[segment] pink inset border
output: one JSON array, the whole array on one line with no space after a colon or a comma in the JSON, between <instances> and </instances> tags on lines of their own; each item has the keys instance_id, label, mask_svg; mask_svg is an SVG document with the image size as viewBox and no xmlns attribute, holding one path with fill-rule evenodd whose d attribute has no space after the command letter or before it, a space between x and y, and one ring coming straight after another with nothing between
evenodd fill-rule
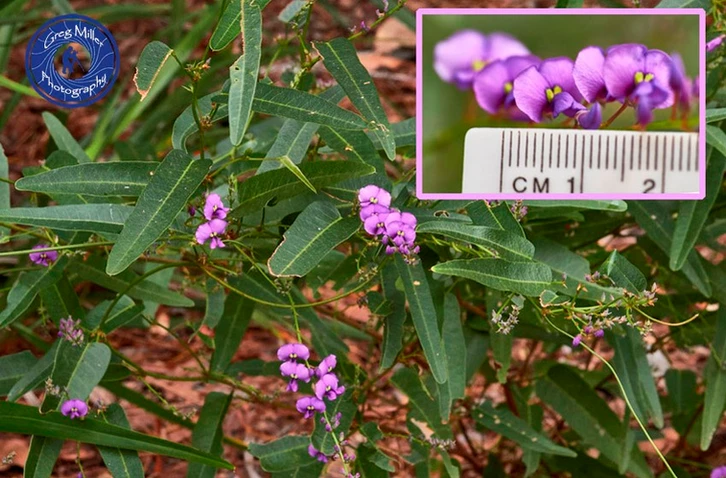
<instances>
[{"instance_id":1,"label":"pink inset border","mask_svg":"<svg viewBox=\"0 0 726 478\"><path fill-rule=\"evenodd\" d=\"M705 102L706 77L705 79L706 11L698 8L670 9L611 9L603 8L581 9L523 9L519 8L507 9L465 8L423 8L416 10L416 158L417 177L416 182L416 196L423 200L479 200L483 199L572 200L590 199L595 200L621 200L625 199L666 200L703 200L706 192L706 173ZM423 54L422 50L423 38L423 15L698 15L699 21L699 99L699 193L646 193L626 194L574 193L570 194L558 193L493 193L489 194L469 193L423 193Z\"/></svg>"}]
</instances>

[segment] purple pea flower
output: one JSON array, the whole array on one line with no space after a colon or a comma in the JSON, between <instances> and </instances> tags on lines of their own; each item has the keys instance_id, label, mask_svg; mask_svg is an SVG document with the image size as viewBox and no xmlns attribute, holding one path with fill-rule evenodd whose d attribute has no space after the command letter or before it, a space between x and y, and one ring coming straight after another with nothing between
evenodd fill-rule
<instances>
[{"instance_id":1,"label":"purple pea flower","mask_svg":"<svg viewBox=\"0 0 726 478\"><path fill-rule=\"evenodd\" d=\"M533 121L540 123L544 114L551 114L556 117L562 114L573 118L577 112L587 109L580 103L582 97L575 84L572 72L574 64L570 58L559 57L545 60L538 66L532 66L524 71L514 80L513 93L517 107Z\"/></svg>"},{"instance_id":2,"label":"purple pea flower","mask_svg":"<svg viewBox=\"0 0 726 478\"><path fill-rule=\"evenodd\" d=\"M82 344L84 339L84 334L82 329L80 328L81 320L73 321L75 320L70 316L66 319L60 319L58 337L71 343L72 345L77 346Z\"/></svg>"},{"instance_id":3,"label":"purple pea flower","mask_svg":"<svg viewBox=\"0 0 726 478\"><path fill-rule=\"evenodd\" d=\"M277 356L280 361L290 361L294 362L299 359L304 361L308 359L310 355L308 347L300 343L289 343L291 344L286 344L280 347L277 352Z\"/></svg>"},{"instance_id":4,"label":"purple pea flower","mask_svg":"<svg viewBox=\"0 0 726 478\"><path fill-rule=\"evenodd\" d=\"M584 98L589 102L599 101L608 99L608 93L603 74L604 69L605 57L601 48L594 46L590 46L585 48L579 52L574 64L573 73L573 78L578 89Z\"/></svg>"},{"instance_id":5,"label":"purple pea flower","mask_svg":"<svg viewBox=\"0 0 726 478\"><path fill-rule=\"evenodd\" d=\"M88 407L85 401L80 400L76 399L72 399L64 402L61 407L61 413L66 416L72 419L85 417L88 412Z\"/></svg>"},{"instance_id":6,"label":"purple pea flower","mask_svg":"<svg viewBox=\"0 0 726 478\"><path fill-rule=\"evenodd\" d=\"M726 34L723 34L719 36L706 43L706 50L707 52L711 52L718 48L723 42L726 37Z\"/></svg>"},{"instance_id":7,"label":"purple pea flower","mask_svg":"<svg viewBox=\"0 0 726 478\"><path fill-rule=\"evenodd\" d=\"M209 221L216 219L225 219L229 210L230 209L225 207L219 195L215 193L208 195L205 202L203 213L205 218Z\"/></svg>"},{"instance_id":8,"label":"purple pea flower","mask_svg":"<svg viewBox=\"0 0 726 478\"><path fill-rule=\"evenodd\" d=\"M511 113L521 113L514 104L514 97L512 92L514 79L523 71L533 65L537 65L541 61L537 57L529 55L510 57L504 60L498 60L489 64L474 77L473 88L476 99L481 108L491 114L496 114L503 108L507 110L511 108L516 109Z\"/></svg>"},{"instance_id":9,"label":"purple pea flower","mask_svg":"<svg viewBox=\"0 0 726 478\"><path fill-rule=\"evenodd\" d=\"M574 347L578 347L580 344L582 340L582 336L579 334L575 336L572 341L572 346Z\"/></svg>"},{"instance_id":10,"label":"purple pea flower","mask_svg":"<svg viewBox=\"0 0 726 478\"><path fill-rule=\"evenodd\" d=\"M410 244L412 245L416 238L415 228L417 223L417 219L413 214L405 212L392 212L386 216L385 221L386 234L391 241L397 246L400 246L404 244Z\"/></svg>"},{"instance_id":11,"label":"purple pea flower","mask_svg":"<svg viewBox=\"0 0 726 478\"><path fill-rule=\"evenodd\" d=\"M671 54L671 73L669 85L674 93L675 95L675 101L681 110L685 112L690 111L691 99L693 88L691 79L687 77L684 64L682 58L679 54L675 52Z\"/></svg>"},{"instance_id":12,"label":"purple pea flower","mask_svg":"<svg viewBox=\"0 0 726 478\"><path fill-rule=\"evenodd\" d=\"M470 88L477 72L481 71L488 63L497 60L502 60L512 56L528 55L529 51L522 43L507 34L497 33L486 35L474 30L466 29L458 32L437 44L434 49L434 70L444 82L456 84L462 90Z\"/></svg>"},{"instance_id":13,"label":"purple pea flower","mask_svg":"<svg viewBox=\"0 0 726 478\"><path fill-rule=\"evenodd\" d=\"M332 354L327 357L321 361L315 370L315 375L319 378L321 378L328 374L334 370L337 364L337 360L336 355Z\"/></svg>"},{"instance_id":14,"label":"purple pea flower","mask_svg":"<svg viewBox=\"0 0 726 478\"><path fill-rule=\"evenodd\" d=\"M329 373L326 374L316 382L314 386L315 394L318 399L328 398L330 400L334 400L339 396L343 394L345 390L345 386L339 386L338 378L335 374Z\"/></svg>"},{"instance_id":15,"label":"purple pea flower","mask_svg":"<svg viewBox=\"0 0 726 478\"><path fill-rule=\"evenodd\" d=\"M311 457L315 458L319 461L323 463L327 463L329 460L328 456L323 453L315 448L311 443L308 448L308 452Z\"/></svg>"},{"instance_id":16,"label":"purple pea flower","mask_svg":"<svg viewBox=\"0 0 726 478\"><path fill-rule=\"evenodd\" d=\"M672 61L668 55L659 50L648 50L644 45L636 44L624 44L612 47L608 50L604 65L604 78L607 89L611 96L623 103L628 101L636 105L636 113L638 121L641 125L649 123L652 119L652 109L667 108L673 104L674 95L669 86L672 66Z\"/></svg>"},{"instance_id":17,"label":"purple pea flower","mask_svg":"<svg viewBox=\"0 0 726 478\"><path fill-rule=\"evenodd\" d=\"M593 130L600 128L602 121L602 108L600 103L596 102L591 105L589 110L578 111L575 115L575 117L579 124L585 129Z\"/></svg>"},{"instance_id":18,"label":"purple pea flower","mask_svg":"<svg viewBox=\"0 0 726 478\"><path fill-rule=\"evenodd\" d=\"M281 375L284 377L289 377L290 379L286 391L298 392L298 387L297 380L301 380L307 383L311 378L311 371L306 365L293 362L294 361L286 361L281 364L280 369Z\"/></svg>"},{"instance_id":19,"label":"purple pea flower","mask_svg":"<svg viewBox=\"0 0 726 478\"><path fill-rule=\"evenodd\" d=\"M374 236L378 236L385 233L386 231L385 221L390 212L388 211L371 215L364 220L364 228L368 234ZM377 207L383 207L382 205Z\"/></svg>"},{"instance_id":20,"label":"purple pea flower","mask_svg":"<svg viewBox=\"0 0 726 478\"><path fill-rule=\"evenodd\" d=\"M596 338L600 338L604 337L605 333L603 329L599 329L594 332L594 335Z\"/></svg>"},{"instance_id":21,"label":"purple pea flower","mask_svg":"<svg viewBox=\"0 0 726 478\"><path fill-rule=\"evenodd\" d=\"M726 478L726 466L721 466L712 470L710 477L711 478Z\"/></svg>"},{"instance_id":22,"label":"purple pea flower","mask_svg":"<svg viewBox=\"0 0 726 478\"><path fill-rule=\"evenodd\" d=\"M322 413L326 410L326 406L323 400L319 399L314 396L306 396L297 400L296 404L296 408L299 412L303 414L305 419L312 417L316 412Z\"/></svg>"},{"instance_id":23,"label":"purple pea flower","mask_svg":"<svg viewBox=\"0 0 726 478\"><path fill-rule=\"evenodd\" d=\"M358 197L361 206L360 215L361 220L365 221L372 216L388 212L391 201L391 196L389 192L375 185L369 185L359 190Z\"/></svg>"},{"instance_id":24,"label":"purple pea flower","mask_svg":"<svg viewBox=\"0 0 726 478\"><path fill-rule=\"evenodd\" d=\"M58 256L57 251L46 251L42 252L34 252L29 254L29 258L33 263L47 267L52 263L57 260ZM38 244L31 249L42 249L50 247L49 245L45 244Z\"/></svg>"},{"instance_id":25,"label":"purple pea flower","mask_svg":"<svg viewBox=\"0 0 726 478\"><path fill-rule=\"evenodd\" d=\"M227 226L227 222L221 219L213 219L208 222L200 225L195 234L196 239L199 244L203 244L211 238L210 247L212 249L225 247L221 237L225 232Z\"/></svg>"}]
</instances>

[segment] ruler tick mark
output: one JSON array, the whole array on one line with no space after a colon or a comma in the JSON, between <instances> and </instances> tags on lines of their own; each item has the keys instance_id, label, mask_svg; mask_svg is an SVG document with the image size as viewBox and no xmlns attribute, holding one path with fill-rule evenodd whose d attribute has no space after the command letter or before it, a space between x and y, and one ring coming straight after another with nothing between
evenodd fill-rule
<instances>
[{"instance_id":1,"label":"ruler tick mark","mask_svg":"<svg viewBox=\"0 0 726 478\"><path fill-rule=\"evenodd\" d=\"M545 136L544 131L541 136L541 149L540 153L541 159L540 167L540 171L542 174L544 167L544 160Z\"/></svg>"},{"instance_id":2,"label":"ruler tick mark","mask_svg":"<svg viewBox=\"0 0 726 478\"><path fill-rule=\"evenodd\" d=\"M550 139L549 158L549 163L548 167L551 168L552 168L552 163L553 159L552 155L553 151L553 143L554 135L550 133Z\"/></svg>"},{"instance_id":3,"label":"ruler tick mark","mask_svg":"<svg viewBox=\"0 0 726 478\"><path fill-rule=\"evenodd\" d=\"M664 139L663 158L663 162L661 174L661 193L665 193L666 171L666 145L667 135ZM656 139L656 150L657 152L657 148L658 142ZM657 157L656 160L657 162Z\"/></svg>"},{"instance_id":4,"label":"ruler tick mark","mask_svg":"<svg viewBox=\"0 0 726 478\"><path fill-rule=\"evenodd\" d=\"M675 159L675 137L671 137L671 153L670 157L671 161L670 166L670 171L674 171L675 167L674 163Z\"/></svg>"},{"instance_id":5,"label":"ruler tick mark","mask_svg":"<svg viewBox=\"0 0 726 478\"><path fill-rule=\"evenodd\" d=\"M692 138L689 134L688 142L687 155L687 171L690 171L691 169L692 146Z\"/></svg>"},{"instance_id":6,"label":"ruler tick mark","mask_svg":"<svg viewBox=\"0 0 726 478\"><path fill-rule=\"evenodd\" d=\"M586 137L584 136L583 135L583 140L581 154L580 180L580 193L583 193L584 174L585 164L585 141ZM592 148L592 136L590 139L590 144Z\"/></svg>"},{"instance_id":7,"label":"ruler tick mark","mask_svg":"<svg viewBox=\"0 0 726 478\"><path fill-rule=\"evenodd\" d=\"M625 159L626 153L626 142L625 137L623 137L622 150L622 161L621 178L621 182L624 182L625 169L625 165L626 157Z\"/></svg>"},{"instance_id":8,"label":"ruler tick mark","mask_svg":"<svg viewBox=\"0 0 726 478\"><path fill-rule=\"evenodd\" d=\"M536 164L537 140L537 136L535 132L533 135L533 168L537 169L536 168Z\"/></svg>"},{"instance_id":9,"label":"ruler tick mark","mask_svg":"<svg viewBox=\"0 0 726 478\"><path fill-rule=\"evenodd\" d=\"M509 133L509 156L508 165L511 169L512 164L512 160L513 140L513 133L511 130Z\"/></svg>"},{"instance_id":10,"label":"ruler tick mark","mask_svg":"<svg viewBox=\"0 0 726 478\"><path fill-rule=\"evenodd\" d=\"M683 136L681 136L679 144L679 171L683 171L683 157L684 153L683 148L684 144L684 140Z\"/></svg>"},{"instance_id":11,"label":"ruler tick mark","mask_svg":"<svg viewBox=\"0 0 726 478\"><path fill-rule=\"evenodd\" d=\"M629 168L632 172L634 165L634 156L635 140L635 136L631 136L630 158L630 168Z\"/></svg>"},{"instance_id":12,"label":"ruler tick mark","mask_svg":"<svg viewBox=\"0 0 726 478\"><path fill-rule=\"evenodd\" d=\"M560 135L558 135L558 144L557 163L557 168L561 167L560 166L560 161L562 149L561 148L561 142L562 136Z\"/></svg>"},{"instance_id":13,"label":"ruler tick mark","mask_svg":"<svg viewBox=\"0 0 726 478\"><path fill-rule=\"evenodd\" d=\"M660 135L656 135L658 136L655 136L655 142L654 163L654 170L657 171L658 169L658 161L659 143Z\"/></svg>"},{"instance_id":14,"label":"ruler tick mark","mask_svg":"<svg viewBox=\"0 0 726 478\"><path fill-rule=\"evenodd\" d=\"M506 131L502 130L501 139L501 146L500 169L500 180L499 185L500 189L499 193L503 192L503 180L504 158L505 136L505 132Z\"/></svg>"},{"instance_id":15,"label":"ruler tick mark","mask_svg":"<svg viewBox=\"0 0 726 478\"><path fill-rule=\"evenodd\" d=\"M606 139L606 145L605 164L605 168L606 170L609 169L609 162L610 142L610 137L609 135Z\"/></svg>"},{"instance_id":16,"label":"ruler tick mark","mask_svg":"<svg viewBox=\"0 0 726 478\"><path fill-rule=\"evenodd\" d=\"M650 156L651 140L652 136L649 136L647 142L646 157L645 155L646 161L646 170L650 170Z\"/></svg>"},{"instance_id":17,"label":"ruler tick mark","mask_svg":"<svg viewBox=\"0 0 726 478\"><path fill-rule=\"evenodd\" d=\"M643 134L639 135L639 139L638 160L638 170L642 170L642 162L643 142Z\"/></svg>"},{"instance_id":18,"label":"ruler tick mark","mask_svg":"<svg viewBox=\"0 0 726 478\"><path fill-rule=\"evenodd\" d=\"M517 161L517 167L521 166L520 165L521 151L521 133L522 132L518 131L518 136Z\"/></svg>"},{"instance_id":19,"label":"ruler tick mark","mask_svg":"<svg viewBox=\"0 0 726 478\"><path fill-rule=\"evenodd\" d=\"M529 140L530 134L528 130L525 136L525 145L524 164L525 169L528 165L528 160L529 144Z\"/></svg>"},{"instance_id":20,"label":"ruler tick mark","mask_svg":"<svg viewBox=\"0 0 726 478\"><path fill-rule=\"evenodd\" d=\"M597 168L600 169L601 167L602 146L601 144L602 142L602 136L598 134L598 153ZM592 145L593 138L591 138L591 143Z\"/></svg>"},{"instance_id":21,"label":"ruler tick mark","mask_svg":"<svg viewBox=\"0 0 726 478\"><path fill-rule=\"evenodd\" d=\"M565 154L565 160L564 167L567 168L568 166L569 146L569 142L570 136L568 135L566 135Z\"/></svg>"}]
</instances>

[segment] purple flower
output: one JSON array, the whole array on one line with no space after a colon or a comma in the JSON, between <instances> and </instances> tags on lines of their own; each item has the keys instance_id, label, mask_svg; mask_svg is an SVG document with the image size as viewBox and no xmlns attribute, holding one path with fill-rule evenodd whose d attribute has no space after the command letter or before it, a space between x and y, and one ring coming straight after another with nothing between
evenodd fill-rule
<instances>
[{"instance_id":1,"label":"purple flower","mask_svg":"<svg viewBox=\"0 0 726 478\"><path fill-rule=\"evenodd\" d=\"M203 244L211 238L210 247L212 249L225 247L221 237L225 232L227 226L227 222L221 219L213 219L208 222L200 225L195 234L196 239L199 244Z\"/></svg>"},{"instance_id":2,"label":"purple flower","mask_svg":"<svg viewBox=\"0 0 726 478\"><path fill-rule=\"evenodd\" d=\"M726 478L726 466L721 466L712 470L710 477L711 478Z\"/></svg>"},{"instance_id":3,"label":"purple flower","mask_svg":"<svg viewBox=\"0 0 726 478\"><path fill-rule=\"evenodd\" d=\"M309 382L311 377L311 371L306 365L297 363L292 361L286 361L281 364L280 369L281 375L284 377L291 377L287 387L286 391L298 392L298 387L297 380L301 380L305 382Z\"/></svg>"},{"instance_id":4,"label":"purple flower","mask_svg":"<svg viewBox=\"0 0 726 478\"><path fill-rule=\"evenodd\" d=\"M69 342L75 346L81 345L84 339L84 334L82 329L80 328L81 320L74 321L70 316L66 319L60 319L58 337Z\"/></svg>"},{"instance_id":5,"label":"purple flower","mask_svg":"<svg viewBox=\"0 0 726 478\"><path fill-rule=\"evenodd\" d=\"M327 463L329 460L328 456L323 453L322 452L317 450L311 443L308 448L308 452L311 457L315 458L319 461L323 463Z\"/></svg>"},{"instance_id":6,"label":"purple flower","mask_svg":"<svg viewBox=\"0 0 726 478\"><path fill-rule=\"evenodd\" d=\"M600 128L602 121L602 109L600 103L595 102L591 105L589 110L579 111L574 115L579 124L585 129L593 130Z\"/></svg>"},{"instance_id":7,"label":"purple flower","mask_svg":"<svg viewBox=\"0 0 726 478\"><path fill-rule=\"evenodd\" d=\"M29 254L30 259L33 263L47 267L59 257L57 251L45 251L43 252L34 252ZM31 249L42 249L50 247L49 245L45 244L38 244Z\"/></svg>"},{"instance_id":8,"label":"purple flower","mask_svg":"<svg viewBox=\"0 0 726 478\"><path fill-rule=\"evenodd\" d=\"M605 334L604 330L603 329L599 329L594 332L594 336L597 338L602 338Z\"/></svg>"},{"instance_id":9,"label":"purple flower","mask_svg":"<svg viewBox=\"0 0 726 478\"><path fill-rule=\"evenodd\" d=\"M678 104L682 111L690 111L691 99L693 88L691 79L687 77L682 58L679 54L675 52L671 54L671 73L669 85L674 93L675 95L675 102Z\"/></svg>"},{"instance_id":10,"label":"purple flower","mask_svg":"<svg viewBox=\"0 0 726 478\"><path fill-rule=\"evenodd\" d=\"M539 66L529 67L514 80L513 93L517 107L533 121L540 122L544 114L551 114L555 117L564 114L570 117L574 117L576 112L585 110L584 106L579 103L582 97L575 85L572 73L574 64L571 59L563 57L544 60Z\"/></svg>"},{"instance_id":11,"label":"purple flower","mask_svg":"<svg viewBox=\"0 0 726 478\"><path fill-rule=\"evenodd\" d=\"M190 217L194 217L196 214L196 207L193 205L189 205L188 209L187 211Z\"/></svg>"},{"instance_id":12,"label":"purple flower","mask_svg":"<svg viewBox=\"0 0 726 478\"><path fill-rule=\"evenodd\" d=\"M370 215L388 211L391 201L391 196L389 192L375 185L369 185L359 190L358 197L361 207L360 217L364 222Z\"/></svg>"},{"instance_id":13,"label":"purple flower","mask_svg":"<svg viewBox=\"0 0 726 478\"><path fill-rule=\"evenodd\" d=\"M316 397L322 400L324 397L330 400L335 400L339 396L343 394L345 390L345 386L339 386L337 375L330 373L326 374L315 383L314 388Z\"/></svg>"},{"instance_id":14,"label":"purple flower","mask_svg":"<svg viewBox=\"0 0 726 478\"><path fill-rule=\"evenodd\" d=\"M323 400L319 399L314 396L306 396L297 400L296 405L297 410L305 416L303 417L307 419L313 416L317 412L323 413L326 409L326 406Z\"/></svg>"},{"instance_id":15,"label":"purple flower","mask_svg":"<svg viewBox=\"0 0 726 478\"><path fill-rule=\"evenodd\" d=\"M364 220L364 228L368 234L374 236L378 236L386 232L385 222L386 218L389 214L389 212L380 212L382 213L373 214L368 217ZM384 207L382 206L370 206L373 207ZM362 216L362 210L361 213Z\"/></svg>"},{"instance_id":16,"label":"purple flower","mask_svg":"<svg viewBox=\"0 0 726 478\"><path fill-rule=\"evenodd\" d=\"M88 412L88 407L85 401L80 400L76 399L72 399L64 402L61 407L61 413L66 416L72 419L85 417Z\"/></svg>"},{"instance_id":17,"label":"purple flower","mask_svg":"<svg viewBox=\"0 0 726 478\"><path fill-rule=\"evenodd\" d=\"M604 100L608 97L608 93L603 74L605 59L603 52L599 47L591 46L585 48L579 52L574 64L573 73L573 78L578 89L584 98L589 102Z\"/></svg>"},{"instance_id":18,"label":"purple flower","mask_svg":"<svg viewBox=\"0 0 726 478\"><path fill-rule=\"evenodd\" d=\"M648 50L644 45L636 44L624 44L613 47L608 50L604 66L604 77L607 89L611 96L624 103L628 101L636 105L636 113L639 124L646 124L652 120L652 109L667 108L673 104L674 95L669 85L672 67L672 61L668 55L659 50Z\"/></svg>"},{"instance_id":19,"label":"purple flower","mask_svg":"<svg viewBox=\"0 0 726 478\"><path fill-rule=\"evenodd\" d=\"M723 34L719 36L706 43L706 50L707 52L711 52L718 48L723 42L726 37L726 34Z\"/></svg>"},{"instance_id":20,"label":"purple flower","mask_svg":"<svg viewBox=\"0 0 726 478\"><path fill-rule=\"evenodd\" d=\"M459 31L436 45L434 49L434 69L443 81L456 84L461 90L471 87L474 76L490 62L505 59L511 56L528 55L529 51L522 43L507 34L497 33L486 35L474 30L467 29Z\"/></svg>"},{"instance_id":21,"label":"purple flower","mask_svg":"<svg viewBox=\"0 0 726 478\"><path fill-rule=\"evenodd\" d=\"M417 223L417 219L413 214L405 212L392 212L386 216L385 221L386 234L388 237L395 245L400 247L401 245L406 244L412 245L416 238L415 228Z\"/></svg>"},{"instance_id":22,"label":"purple flower","mask_svg":"<svg viewBox=\"0 0 726 478\"><path fill-rule=\"evenodd\" d=\"M539 63L539 58L530 55L510 57L505 60L498 60L490 63L474 77L473 88L477 101L481 108L491 114L495 114L501 109L516 108L512 91L514 79L524 70Z\"/></svg>"},{"instance_id":23,"label":"purple flower","mask_svg":"<svg viewBox=\"0 0 726 478\"><path fill-rule=\"evenodd\" d=\"M583 337L579 334L575 336L572 341L572 345L573 347L577 347L580 345L582 338Z\"/></svg>"},{"instance_id":24,"label":"purple flower","mask_svg":"<svg viewBox=\"0 0 726 478\"><path fill-rule=\"evenodd\" d=\"M331 354L320 362L316 368L315 373L318 378L321 378L334 370L337 364L337 359L335 355Z\"/></svg>"},{"instance_id":25,"label":"purple flower","mask_svg":"<svg viewBox=\"0 0 726 478\"><path fill-rule=\"evenodd\" d=\"M277 352L277 356L280 361L290 361L294 362L299 359L304 361L308 359L310 354L308 347L302 344L298 343L289 343L291 344L286 344L280 347Z\"/></svg>"},{"instance_id":26,"label":"purple flower","mask_svg":"<svg viewBox=\"0 0 726 478\"><path fill-rule=\"evenodd\" d=\"M224 206L219 195L215 193L208 195L205 203L203 213L205 218L209 221L216 219L225 219L229 210L229 208L224 207Z\"/></svg>"}]
</instances>

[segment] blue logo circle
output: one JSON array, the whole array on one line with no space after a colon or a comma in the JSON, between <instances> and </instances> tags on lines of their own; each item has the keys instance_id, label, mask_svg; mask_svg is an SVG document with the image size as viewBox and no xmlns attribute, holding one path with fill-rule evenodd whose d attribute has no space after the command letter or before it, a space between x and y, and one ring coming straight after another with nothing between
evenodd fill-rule
<instances>
[{"instance_id":1,"label":"blue logo circle","mask_svg":"<svg viewBox=\"0 0 726 478\"><path fill-rule=\"evenodd\" d=\"M120 62L118 47L113 37L107 28L95 20L86 16L75 14L70 14L56 17L44 23L31 38L26 51L26 73L32 87L46 100L58 106L66 108L75 108L87 106L100 100L110 91L119 74Z\"/></svg>"}]
</instances>

